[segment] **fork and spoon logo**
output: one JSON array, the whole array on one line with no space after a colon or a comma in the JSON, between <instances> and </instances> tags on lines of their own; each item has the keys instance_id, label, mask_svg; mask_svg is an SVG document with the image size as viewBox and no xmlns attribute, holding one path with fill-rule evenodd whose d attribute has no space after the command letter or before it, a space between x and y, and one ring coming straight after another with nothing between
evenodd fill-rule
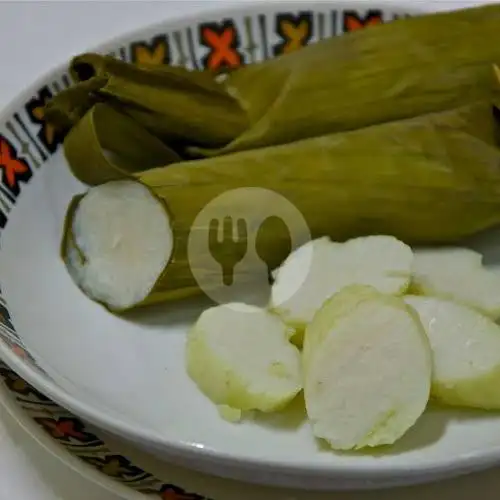
<instances>
[{"instance_id":1,"label":"fork and spoon logo","mask_svg":"<svg viewBox=\"0 0 500 500\"><path fill-rule=\"evenodd\" d=\"M231 216L225 216L222 222L218 219L214 218L210 220L208 239L208 247L210 253L221 267L223 285L230 286L234 283L234 274L235 266L243 260L248 251L248 229L246 219L240 218L235 222ZM221 255L226 255L226 260L218 259Z\"/></svg>"},{"instance_id":2,"label":"fork and spoon logo","mask_svg":"<svg viewBox=\"0 0 500 500\"><path fill-rule=\"evenodd\" d=\"M269 274L272 270L269 265L270 249L283 242L284 238L276 233L276 225L269 225L270 221L279 221L287 233L288 246L293 249L310 240L309 228L301 212L285 197L271 190L253 187L230 190L217 197L207 204L198 214L192 225L188 239L188 257L191 271L199 286L207 296L217 303L225 303L236 300L250 284L257 290L267 292L270 288ZM305 277L308 271L307 261L303 271ZM296 283L301 282L299 275Z\"/></svg>"}]
</instances>

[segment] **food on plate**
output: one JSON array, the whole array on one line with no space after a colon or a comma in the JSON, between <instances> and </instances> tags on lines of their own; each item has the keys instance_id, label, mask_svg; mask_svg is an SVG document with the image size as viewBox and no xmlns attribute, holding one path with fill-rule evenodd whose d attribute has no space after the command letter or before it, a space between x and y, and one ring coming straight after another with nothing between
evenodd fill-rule
<instances>
[{"instance_id":1,"label":"food on plate","mask_svg":"<svg viewBox=\"0 0 500 500\"><path fill-rule=\"evenodd\" d=\"M49 120L56 114L55 124L60 125L69 124L74 125L79 116L74 113L64 120L68 110L68 101L73 100L77 103L92 102L93 99L113 104L118 110L127 115L162 140L171 145L182 143L212 147L221 146L242 132L247 127L247 116L238 103L209 72L191 71L184 68L166 65L138 65L125 63L112 57L95 54L83 54L73 59L70 65L74 79L80 82L75 85L84 91L86 82L91 82L87 99L80 93L72 93L72 87L61 92L48 103L46 115Z\"/></svg>"},{"instance_id":2,"label":"food on plate","mask_svg":"<svg viewBox=\"0 0 500 500\"><path fill-rule=\"evenodd\" d=\"M119 275L127 271L115 262L114 246L110 245L105 255L96 255L100 266L109 266L109 283L103 284L100 279L93 283L91 295L101 295L98 287L105 286L111 295L103 302L114 308L123 309L185 295L199 289L189 266L186 247L192 224L197 214L219 195L239 188L260 187L283 196L300 211L308 225L312 238L328 236L337 241L368 234L390 234L408 244L456 241L500 222L500 150L493 145L496 129L489 104L479 103L458 109L345 133L340 139L337 135L310 139L285 145L249 151L202 160L177 163L130 175L144 186L144 196L118 196L139 225L144 218L142 204L148 196L164 211L163 221L169 225L173 245L160 241L162 234L152 235L152 240L143 244L157 248L167 245L162 268L158 267L148 289L142 287L126 301L115 298L124 294ZM133 238L126 235L136 231L119 209L107 216L105 230L94 228L98 216L87 220L76 235L73 219L77 216L81 222L89 216L79 210L80 203L92 192L93 213L100 214L108 202L109 191L100 185L75 198L68 212L63 241L63 255L68 265L74 266L76 261L68 262L65 247L73 241L83 242L91 236L96 244L102 238L102 246L112 236L122 240L120 248ZM273 269L287 256L280 249L283 235L270 231L259 231L261 258ZM273 212L273 206L255 201L238 215L245 220L251 235L258 230L257 223ZM88 257L80 262L84 272L92 274L95 261ZM236 207L219 207L221 217L234 214ZM208 239L210 227L209 223L195 230ZM129 188L127 183L109 187L113 193ZM127 287L135 288L136 284L129 280ZM209 275L205 286L211 285ZM82 246L79 253L86 254ZM369 162L366 154L370 150Z\"/></svg>"},{"instance_id":3,"label":"food on plate","mask_svg":"<svg viewBox=\"0 0 500 500\"><path fill-rule=\"evenodd\" d=\"M380 235L354 238L343 243L333 242L327 237L318 238L303 245L291 253L285 260L282 265L273 272L274 281L271 291L270 308L282 317L284 321L301 331L312 320L315 313L328 298L348 285L369 285L386 294L401 295L406 291L410 283L413 259L412 249L404 243L391 236Z\"/></svg>"},{"instance_id":4,"label":"food on plate","mask_svg":"<svg viewBox=\"0 0 500 500\"><path fill-rule=\"evenodd\" d=\"M107 78L111 76L129 77L135 81L147 81L150 77L153 84L169 86L187 86L214 89L214 79L213 74L207 71L190 71L182 67L165 64L157 64L137 63L131 64L116 58L111 55L106 55L90 52L86 52L72 58L69 65L69 69L72 79L76 82L83 82L96 77L102 77Z\"/></svg>"},{"instance_id":5,"label":"food on plate","mask_svg":"<svg viewBox=\"0 0 500 500\"><path fill-rule=\"evenodd\" d=\"M500 4L436 13L425 14L391 22L326 39L289 54L257 64L252 64L230 74L224 83L247 111L252 124L233 141L223 148L212 151L204 150L205 154L218 154L288 142L329 133L354 129L415 116L462 105L473 100L491 96L493 74L490 67L500 60L500 48L490 41L496 39L500 17Z\"/></svg>"},{"instance_id":6,"label":"food on plate","mask_svg":"<svg viewBox=\"0 0 500 500\"><path fill-rule=\"evenodd\" d=\"M430 342L433 355L433 367L432 396L443 403L450 405L495 410L500 409L500 326L484 315L469 307L444 299L432 297L406 296L405 300L419 315Z\"/></svg>"},{"instance_id":7,"label":"food on plate","mask_svg":"<svg viewBox=\"0 0 500 500\"><path fill-rule=\"evenodd\" d=\"M51 100L44 111L47 121L67 132L63 148L73 175L89 187L69 203L61 244L62 258L75 283L90 298L117 314L139 306L182 298L221 287L229 273L250 285L256 269L236 266L251 244L272 272L271 298L266 309L235 301L212 306L201 313L186 337L186 373L226 420L237 423L248 411L275 412L284 409L302 390L313 435L338 450L353 450L393 444L417 423L431 396L448 405L500 410L500 327L492 320L500 318L500 271L484 268L481 255L463 247L432 248L439 244L453 244L500 223L500 147L498 96L500 49L494 43L500 21L500 6L487 6L401 20L313 44L299 51L237 69L221 79L211 71L195 71L164 65L131 64L91 52L74 58L69 66L75 83ZM294 206L307 224L291 246L289 234L261 221L278 216L278 201L256 195L255 187L274 193ZM213 227L229 217L232 225L233 246L214 239ZM237 190L252 190L251 204L242 194L212 207L212 201ZM204 223L198 216L210 205L213 211ZM201 244L190 248L193 233Z\"/></svg>"},{"instance_id":8,"label":"food on plate","mask_svg":"<svg viewBox=\"0 0 500 500\"><path fill-rule=\"evenodd\" d=\"M238 409L225 405L217 405L217 409L221 418L227 422L236 423L241 421L244 417L244 413L242 410Z\"/></svg>"},{"instance_id":9,"label":"food on plate","mask_svg":"<svg viewBox=\"0 0 500 500\"><path fill-rule=\"evenodd\" d=\"M48 122L62 132L70 129L78 123L92 107L101 101L96 92L105 82L104 77L95 77L88 80L71 85L69 88L65 89L49 100L44 109L44 120Z\"/></svg>"},{"instance_id":10,"label":"food on plate","mask_svg":"<svg viewBox=\"0 0 500 500\"><path fill-rule=\"evenodd\" d=\"M430 393L432 360L429 343L418 317L402 298L385 295L368 286L353 285L345 288L330 298L321 308L306 329L303 359L304 381L304 395L307 413L314 435L328 442L333 449L346 450L392 444L400 438L415 424L426 408Z\"/></svg>"},{"instance_id":11,"label":"food on plate","mask_svg":"<svg viewBox=\"0 0 500 500\"><path fill-rule=\"evenodd\" d=\"M500 60L500 48L490 41L496 39L500 12L499 4L446 12L422 14L320 41L288 54L233 70L222 82L210 71L192 71L167 65L136 65L97 54L83 54L75 58L70 65L75 82L84 82L90 79L101 83L89 91L90 96L117 103L123 111L165 141L181 142L185 154L210 155L275 145L425 114L467 104L472 100L490 98L492 91L492 65ZM59 100L67 97L64 91L48 105L58 107Z\"/></svg>"},{"instance_id":12,"label":"food on plate","mask_svg":"<svg viewBox=\"0 0 500 500\"><path fill-rule=\"evenodd\" d=\"M94 299L107 305L111 309L120 309L143 300L154 286L169 261L174 243L168 215L161 201L152 196L148 189L139 183L127 181L116 181L94 187L84 197L76 197L69 208L71 226L65 228L62 249L68 270L73 279L86 294Z\"/></svg>"},{"instance_id":13,"label":"food on plate","mask_svg":"<svg viewBox=\"0 0 500 500\"><path fill-rule=\"evenodd\" d=\"M265 310L255 306L238 303L231 303L212 307L204 311L188 333L186 352L186 364L188 374L206 396L220 408L223 417L233 419L239 415L231 410L271 412L284 408L302 390L301 361L299 350L288 341L289 333L286 325L276 316Z\"/></svg>"},{"instance_id":14,"label":"food on plate","mask_svg":"<svg viewBox=\"0 0 500 500\"><path fill-rule=\"evenodd\" d=\"M306 325L302 353L288 341L293 331L273 313L252 305L233 303L211 307L203 312L189 333L186 348L187 370L202 392L216 404L222 418L230 422L240 421L244 412L255 409L268 412L280 411L303 389L306 412L314 436L326 441L335 450L355 450L393 444L418 422L432 398L445 405L496 410L500 408L500 327L487 316L464 304L443 298L411 295L393 296L393 286L385 287L377 280L379 289L368 284L347 284L324 301ZM271 397L260 387L275 387L267 377L282 377L285 372L290 378L282 397ZM456 254L474 256L467 249L455 248ZM374 241L385 237L373 236Z\"/></svg>"},{"instance_id":15,"label":"food on plate","mask_svg":"<svg viewBox=\"0 0 500 500\"><path fill-rule=\"evenodd\" d=\"M460 302L472 307L494 319L498 319L500 315L500 270L483 267L481 254L470 249L457 247L419 250L415 253L414 266L411 289L413 293L420 295L435 296Z\"/></svg>"},{"instance_id":16,"label":"food on plate","mask_svg":"<svg viewBox=\"0 0 500 500\"><path fill-rule=\"evenodd\" d=\"M75 169L75 173L79 180L89 185L96 185L113 180L128 178L133 173L168 164L181 161L181 157L172 149L114 106L102 103L98 103L79 121L65 139L65 154L70 169Z\"/></svg>"}]
</instances>

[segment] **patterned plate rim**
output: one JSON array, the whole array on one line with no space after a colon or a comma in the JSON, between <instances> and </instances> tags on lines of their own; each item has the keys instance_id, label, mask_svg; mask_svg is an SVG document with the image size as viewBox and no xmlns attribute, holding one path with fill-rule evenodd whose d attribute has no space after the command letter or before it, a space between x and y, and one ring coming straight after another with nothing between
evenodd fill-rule
<instances>
[{"instance_id":1,"label":"patterned plate rim","mask_svg":"<svg viewBox=\"0 0 500 500\"><path fill-rule=\"evenodd\" d=\"M48 432L34 419L19 400L18 396L9 386L6 381L6 373L15 375L4 365L0 363L0 372L3 380L0 384L0 405L19 426L48 453L75 472L109 492L120 495L126 500L139 500L144 498L142 494L130 488L115 480L111 477L101 472L93 466L67 450ZM26 384L23 379L16 379L17 384ZM9 382L13 383L12 377Z\"/></svg>"}]
</instances>

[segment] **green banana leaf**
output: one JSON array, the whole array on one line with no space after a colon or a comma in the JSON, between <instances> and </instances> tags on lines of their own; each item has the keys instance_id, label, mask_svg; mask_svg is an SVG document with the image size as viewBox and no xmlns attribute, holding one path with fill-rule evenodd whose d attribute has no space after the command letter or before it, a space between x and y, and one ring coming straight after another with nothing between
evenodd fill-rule
<instances>
[{"instance_id":1,"label":"green banana leaf","mask_svg":"<svg viewBox=\"0 0 500 500\"><path fill-rule=\"evenodd\" d=\"M215 92L203 87L195 88L172 82L168 88L163 84L156 85L152 79L134 79L112 74L104 86L98 92L106 99L111 98L121 103L125 112L160 138L167 140L187 140L191 144L226 144L237 134L243 131L246 125L246 116L234 99L218 88Z\"/></svg>"},{"instance_id":2,"label":"green banana leaf","mask_svg":"<svg viewBox=\"0 0 500 500\"><path fill-rule=\"evenodd\" d=\"M64 147L65 155L72 173L81 181L87 184L92 185L128 177L133 173L168 164L181 161L181 157L174 151L131 119L108 104L98 103L73 127L65 138Z\"/></svg>"},{"instance_id":3,"label":"green banana leaf","mask_svg":"<svg viewBox=\"0 0 500 500\"><path fill-rule=\"evenodd\" d=\"M499 124L495 110L490 101L478 101L462 107L350 131L306 139L289 144L257 149L151 169L133 175L162 202L171 222L174 252L147 298L138 305L164 301L199 292L199 281L194 279L192 264L188 258L188 240L193 230L203 242L210 238L210 223L193 226L198 214L218 196L239 188L262 188L282 196L295 206L303 216L313 238L327 235L339 241L356 236L372 234L391 234L410 244L452 243L500 223L500 169ZM233 216L243 218L248 229L245 240L252 245L259 233L259 255L271 269L279 265L289 252L289 236L273 227L260 229L260 221L279 211L268 198L264 204L258 197L248 206L242 206L231 197L227 205L220 204L214 217ZM67 245L73 240L71 220L76 207L74 203L68 211L66 229L62 239L63 257L67 263ZM205 291L213 281L219 284L220 276L213 277L213 268L196 268L196 276L203 276ZM217 262L234 261L230 246L217 257Z\"/></svg>"},{"instance_id":4,"label":"green banana leaf","mask_svg":"<svg viewBox=\"0 0 500 500\"><path fill-rule=\"evenodd\" d=\"M152 80L154 84L159 85L164 84L167 88L176 83L185 86L195 88L200 87L208 89L214 92L221 92L221 88L210 71L192 71L182 67L166 65L131 63L127 63L111 56L94 53L84 53L75 57L70 61L69 70L72 77L75 81L85 81L100 76L118 76L131 79L137 82L148 83Z\"/></svg>"},{"instance_id":5,"label":"green banana leaf","mask_svg":"<svg viewBox=\"0 0 500 500\"><path fill-rule=\"evenodd\" d=\"M44 109L44 119L60 130L65 132L75 126L79 121L100 99L96 93L106 83L107 79L101 76L96 76L85 81L77 83L58 94L47 103Z\"/></svg>"},{"instance_id":6,"label":"green banana leaf","mask_svg":"<svg viewBox=\"0 0 500 500\"><path fill-rule=\"evenodd\" d=\"M107 56L91 53L75 56L70 66L73 77L82 83L95 81L100 83L88 99L81 95L83 87L67 90L55 97L51 107L61 110L61 114L47 113L48 119L72 127L96 99L119 104L121 110L168 144L183 144L183 156L197 158L292 142L301 139L350 130L452 108L490 95L492 78L491 65L500 61L500 45L495 43L500 23L500 5L488 5L403 19L321 41L294 52L234 70L222 83L209 71L193 71L166 65L129 64ZM71 115L66 109L76 109Z\"/></svg>"},{"instance_id":7,"label":"green banana leaf","mask_svg":"<svg viewBox=\"0 0 500 500\"><path fill-rule=\"evenodd\" d=\"M241 68L229 75L226 85L248 113L251 124L244 132L223 148L192 148L196 154L213 155L285 143L335 132L349 130L451 108L474 99L487 98L491 89L491 66L500 60L500 45L497 41L500 23L500 3L448 12L428 14L394 21L321 41L294 52L266 61Z\"/></svg>"},{"instance_id":8,"label":"green banana leaf","mask_svg":"<svg viewBox=\"0 0 500 500\"><path fill-rule=\"evenodd\" d=\"M81 55L73 59L70 65L71 74L78 83L56 95L46 106L46 120L58 126L71 127L77 123L95 102L111 103L120 107L121 112L131 117L160 139L167 143L177 142L208 147L219 147L226 144L246 129L248 124L246 113L239 104L216 79L215 75L208 72L194 71L172 66L140 65L126 63L108 56L90 53Z\"/></svg>"}]
</instances>

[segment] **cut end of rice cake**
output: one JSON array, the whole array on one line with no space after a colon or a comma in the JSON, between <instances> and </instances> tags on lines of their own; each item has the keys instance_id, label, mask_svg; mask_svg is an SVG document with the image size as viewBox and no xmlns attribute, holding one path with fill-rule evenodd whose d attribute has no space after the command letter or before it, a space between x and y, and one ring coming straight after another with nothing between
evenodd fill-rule
<instances>
[{"instance_id":1,"label":"cut end of rice cake","mask_svg":"<svg viewBox=\"0 0 500 500\"><path fill-rule=\"evenodd\" d=\"M137 182L125 180L111 182L91 188L80 200L73 213L68 225L69 236L67 239L66 264L70 273L75 281L88 296L114 310L125 310L144 301L148 296L167 265L173 250L173 237L169 217L162 203L144 186Z\"/></svg>"},{"instance_id":2,"label":"cut end of rice cake","mask_svg":"<svg viewBox=\"0 0 500 500\"><path fill-rule=\"evenodd\" d=\"M420 250L415 252L414 269L411 286L411 292L420 295L440 297L462 303L479 311L494 319L500 318L500 268L488 268L483 265L481 254L469 248L449 248Z\"/></svg>"},{"instance_id":3,"label":"cut end of rice cake","mask_svg":"<svg viewBox=\"0 0 500 500\"><path fill-rule=\"evenodd\" d=\"M371 286L384 293L395 295L403 294L409 285L413 266L413 253L411 247L391 236L378 235L350 239L343 243L334 242L327 237L318 238L303 245L291 253L278 269L273 272L274 283L271 292L270 309L274 311L290 324L298 328L306 326L313 318L315 313L327 299L344 287L357 284Z\"/></svg>"},{"instance_id":4,"label":"cut end of rice cake","mask_svg":"<svg viewBox=\"0 0 500 500\"><path fill-rule=\"evenodd\" d=\"M448 405L495 410L500 409L500 326L486 316L471 308L459 303L435 297L406 296L405 300L419 315L430 342L433 355L433 369L432 392L433 397L443 403Z\"/></svg>"},{"instance_id":5,"label":"cut end of rice cake","mask_svg":"<svg viewBox=\"0 0 500 500\"><path fill-rule=\"evenodd\" d=\"M369 287L351 286L338 293L325 303L306 330L304 358L304 391L307 413L315 436L326 441L332 448L340 450L353 450L392 444L404 435L417 421L426 409L430 393L432 360L429 344L416 314L407 307L401 298L384 295Z\"/></svg>"},{"instance_id":6,"label":"cut end of rice cake","mask_svg":"<svg viewBox=\"0 0 500 500\"><path fill-rule=\"evenodd\" d=\"M289 330L278 317L256 306L237 303L230 303L209 308L202 313L189 333L186 348L186 365L189 376L209 399L219 407L229 407L234 410L250 411L255 410L265 412L278 411L287 405L302 389L300 362L300 351L289 342Z\"/></svg>"}]
</instances>

